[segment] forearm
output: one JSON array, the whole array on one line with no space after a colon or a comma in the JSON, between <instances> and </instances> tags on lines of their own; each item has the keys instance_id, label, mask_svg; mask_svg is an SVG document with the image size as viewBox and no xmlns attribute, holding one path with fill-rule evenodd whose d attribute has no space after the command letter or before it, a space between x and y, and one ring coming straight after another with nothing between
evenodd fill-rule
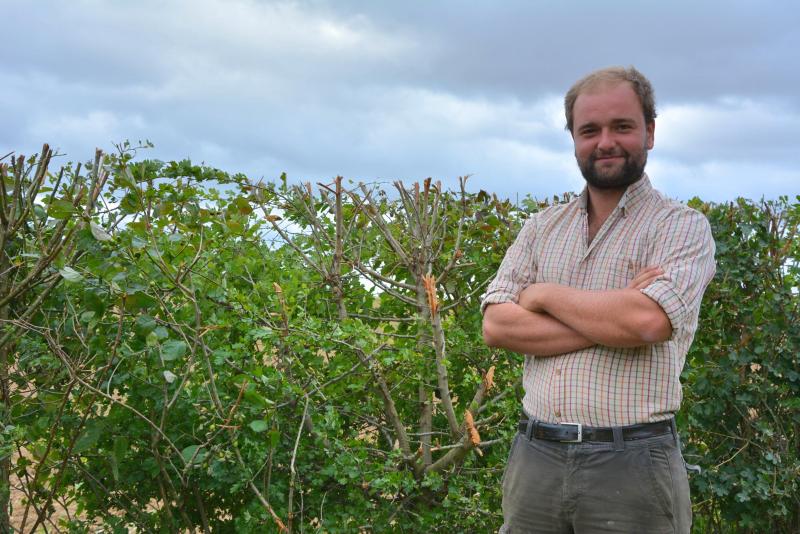
<instances>
[{"instance_id":1,"label":"forearm","mask_svg":"<svg viewBox=\"0 0 800 534\"><path fill-rule=\"evenodd\" d=\"M492 304L485 309L483 324L483 334L485 343L492 347L507 349L519 353L540 356L552 356L586 348L596 344L562 322L547 314L529 311L514 303Z\"/></svg>"},{"instance_id":2,"label":"forearm","mask_svg":"<svg viewBox=\"0 0 800 534\"><path fill-rule=\"evenodd\" d=\"M598 344L614 347L632 347L664 341L671 336L671 324L659 305L636 289L625 289L601 291L582 290L555 284L542 284L531 292L521 294L520 302L522 306L549 314L591 341Z\"/></svg>"}]
</instances>

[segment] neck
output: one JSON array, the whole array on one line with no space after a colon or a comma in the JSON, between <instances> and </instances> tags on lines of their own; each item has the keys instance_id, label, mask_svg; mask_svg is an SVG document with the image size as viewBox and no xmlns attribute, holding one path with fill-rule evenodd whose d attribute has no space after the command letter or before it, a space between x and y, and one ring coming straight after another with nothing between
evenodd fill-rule
<instances>
[{"instance_id":1,"label":"neck","mask_svg":"<svg viewBox=\"0 0 800 534\"><path fill-rule=\"evenodd\" d=\"M598 189L588 185L588 201L587 205L590 222L600 227L617 205L627 188L615 189Z\"/></svg>"}]
</instances>

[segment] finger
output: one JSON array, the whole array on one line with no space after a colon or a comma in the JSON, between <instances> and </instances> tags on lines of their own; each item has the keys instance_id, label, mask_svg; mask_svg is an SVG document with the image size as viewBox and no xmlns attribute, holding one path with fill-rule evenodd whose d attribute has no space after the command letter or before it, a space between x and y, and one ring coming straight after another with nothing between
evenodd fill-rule
<instances>
[{"instance_id":1,"label":"finger","mask_svg":"<svg viewBox=\"0 0 800 534\"><path fill-rule=\"evenodd\" d=\"M661 267L646 267L639 272L632 278L635 280L641 280L650 276L659 271Z\"/></svg>"},{"instance_id":2,"label":"finger","mask_svg":"<svg viewBox=\"0 0 800 534\"><path fill-rule=\"evenodd\" d=\"M657 271L662 271L661 267L657 265L651 265L653 266L648 266L639 271L636 276L644 275L650 273Z\"/></svg>"},{"instance_id":3,"label":"finger","mask_svg":"<svg viewBox=\"0 0 800 534\"><path fill-rule=\"evenodd\" d=\"M652 282L656 280L656 277L653 277L653 278L642 281L630 287L634 288L632 289L640 290L645 288L649 286Z\"/></svg>"},{"instance_id":4,"label":"finger","mask_svg":"<svg viewBox=\"0 0 800 534\"><path fill-rule=\"evenodd\" d=\"M643 271L634 278L627 286L636 289L641 289L648 286L657 278L663 274L663 270L657 267L656 268L648 269Z\"/></svg>"},{"instance_id":5,"label":"finger","mask_svg":"<svg viewBox=\"0 0 800 534\"><path fill-rule=\"evenodd\" d=\"M633 285L634 289L642 289L649 286L653 282L661 276L661 273L656 273L648 277L639 280Z\"/></svg>"}]
</instances>

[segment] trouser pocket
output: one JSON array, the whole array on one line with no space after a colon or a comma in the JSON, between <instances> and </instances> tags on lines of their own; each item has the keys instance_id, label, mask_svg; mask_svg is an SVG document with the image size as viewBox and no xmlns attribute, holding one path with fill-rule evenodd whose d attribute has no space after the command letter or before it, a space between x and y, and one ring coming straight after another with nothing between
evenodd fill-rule
<instances>
[{"instance_id":1,"label":"trouser pocket","mask_svg":"<svg viewBox=\"0 0 800 534\"><path fill-rule=\"evenodd\" d=\"M521 433L516 433L512 443L506 463L501 480L501 487L504 487L505 481L508 473L511 467L514 452L517 446L518 441L522 438Z\"/></svg>"},{"instance_id":2,"label":"trouser pocket","mask_svg":"<svg viewBox=\"0 0 800 534\"><path fill-rule=\"evenodd\" d=\"M667 444L655 444L649 447L648 454L650 462L650 476L653 494L665 514L675 526L677 532L688 532L691 524L691 504L686 466L680 451L674 443Z\"/></svg>"}]
</instances>

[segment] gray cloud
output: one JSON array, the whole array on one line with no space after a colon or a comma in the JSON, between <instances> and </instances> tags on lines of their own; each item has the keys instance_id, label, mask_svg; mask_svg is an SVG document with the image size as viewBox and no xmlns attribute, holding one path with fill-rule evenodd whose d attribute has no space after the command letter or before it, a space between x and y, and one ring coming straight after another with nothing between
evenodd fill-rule
<instances>
[{"instance_id":1,"label":"gray cloud","mask_svg":"<svg viewBox=\"0 0 800 534\"><path fill-rule=\"evenodd\" d=\"M45 140L60 148L72 159L89 159L96 145L109 149L114 141L149 138L157 144L148 156L171 159L189 157L229 170L274 180L283 170L295 179L324 180L338 174L365 181L435 177L453 186L458 175L473 174L470 185L513 197L530 193L539 197L582 188L568 133L564 131L560 96L577 77L603 64L635 64L653 80L659 100L660 117L649 170L655 182L670 195L684 199L701 193L716 200L745 196L796 194L800 189L797 151L793 145L800 131L795 50L800 49L796 13L775 2L658 3L444 2L369 3L359 2L275 2L203 0L166 2L40 2L35 5L18 0L5 3L10 22L1 36L0 107L5 124L0 133L0 150L36 151Z\"/></svg>"}]
</instances>

